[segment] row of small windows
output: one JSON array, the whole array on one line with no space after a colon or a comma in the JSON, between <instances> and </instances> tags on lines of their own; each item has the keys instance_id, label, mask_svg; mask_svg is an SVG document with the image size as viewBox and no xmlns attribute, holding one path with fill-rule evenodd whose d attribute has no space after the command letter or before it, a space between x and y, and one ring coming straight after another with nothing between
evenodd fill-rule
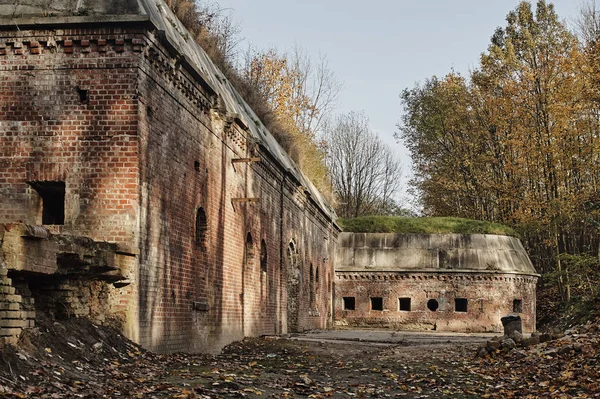
<instances>
[{"instance_id":1,"label":"row of small windows","mask_svg":"<svg viewBox=\"0 0 600 399\"><path fill-rule=\"evenodd\" d=\"M454 312L468 312L468 299L464 298L454 298ZM411 298L406 297L402 298L398 298L398 310L410 312L412 308ZM383 297L371 297L370 300L371 310L378 311L383 311ZM343 305L344 310L356 310L356 301L355 297L343 297ZM439 307L439 302L435 299L429 299L427 302L427 308L434 313ZM522 313L522 299L515 299L513 302L513 313Z\"/></svg>"},{"instance_id":2,"label":"row of small windows","mask_svg":"<svg viewBox=\"0 0 600 399\"><path fill-rule=\"evenodd\" d=\"M398 298L398 311L412 311L412 303L411 298ZM468 300L465 298L455 298L455 312L467 312L468 308ZM383 311L383 297L371 297L370 300L371 310L379 311ZM356 310L356 301L355 297L343 297L344 310ZM427 303L427 308L431 311L435 312L439 307L439 302L435 299L429 299Z\"/></svg>"}]
</instances>

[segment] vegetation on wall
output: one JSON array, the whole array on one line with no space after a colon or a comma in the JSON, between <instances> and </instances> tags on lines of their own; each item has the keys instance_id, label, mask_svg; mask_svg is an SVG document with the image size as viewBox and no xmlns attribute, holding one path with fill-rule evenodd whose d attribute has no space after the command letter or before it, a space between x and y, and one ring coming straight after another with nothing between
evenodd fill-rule
<instances>
[{"instance_id":1,"label":"vegetation on wall","mask_svg":"<svg viewBox=\"0 0 600 399\"><path fill-rule=\"evenodd\" d=\"M399 136L410 150L414 165L413 185L419 192L426 214L436 216L454 216L505 223L519 231L537 269L546 275L545 283L556 285L563 301L569 301L574 284L573 273L580 273L581 263L565 258L566 254L584 257L598 255L598 229L600 194L600 44L599 15L593 7L584 8L577 35L568 29L555 12L553 5L540 0L534 9L529 2L523 2L508 14L506 26L496 30L478 68L467 77L452 72L441 78L433 77L401 93L405 114L399 126Z\"/></svg>"},{"instance_id":2,"label":"vegetation on wall","mask_svg":"<svg viewBox=\"0 0 600 399\"><path fill-rule=\"evenodd\" d=\"M241 67L234 67L238 56L239 30L233 21L230 13L222 9L217 2L184 0L166 0L167 4L191 33L194 38L226 76L292 159L297 162L302 171L328 200L332 201L332 190L325 162L325 153L315 137L320 123L332 110L338 93L341 87L328 67L324 58L315 62L298 49L291 54L279 53L273 49L262 52L249 50Z\"/></svg>"}]
</instances>

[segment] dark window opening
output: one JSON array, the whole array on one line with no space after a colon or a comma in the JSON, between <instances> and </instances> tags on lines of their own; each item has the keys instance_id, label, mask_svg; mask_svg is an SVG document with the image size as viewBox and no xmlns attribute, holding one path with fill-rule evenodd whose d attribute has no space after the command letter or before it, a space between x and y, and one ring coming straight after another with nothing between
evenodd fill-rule
<instances>
[{"instance_id":1,"label":"dark window opening","mask_svg":"<svg viewBox=\"0 0 600 399\"><path fill-rule=\"evenodd\" d=\"M81 87L78 87L76 88L79 96L80 102L84 104L88 104L89 102L89 90L80 88Z\"/></svg>"},{"instance_id":2,"label":"dark window opening","mask_svg":"<svg viewBox=\"0 0 600 399\"><path fill-rule=\"evenodd\" d=\"M199 173L200 169L200 165L199 161L194 161L194 167L195 171L198 171Z\"/></svg>"},{"instance_id":3,"label":"dark window opening","mask_svg":"<svg viewBox=\"0 0 600 399\"><path fill-rule=\"evenodd\" d=\"M267 251L266 244L265 240L261 240L260 260L260 267L262 272L267 272Z\"/></svg>"},{"instance_id":4,"label":"dark window opening","mask_svg":"<svg viewBox=\"0 0 600 399\"><path fill-rule=\"evenodd\" d=\"M30 182L31 187L35 189L42 199L42 225L64 225L65 213L65 183L58 181L39 181L37 182Z\"/></svg>"},{"instance_id":5,"label":"dark window opening","mask_svg":"<svg viewBox=\"0 0 600 399\"><path fill-rule=\"evenodd\" d=\"M382 311L383 309L383 298L381 297L371 297L371 310Z\"/></svg>"},{"instance_id":6,"label":"dark window opening","mask_svg":"<svg viewBox=\"0 0 600 399\"><path fill-rule=\"evenodd\" d=\"M310 306L314 306L316 297L315 293L314 274L314 269L312 263L310 266L309 282L309 286Z\"/></svg>"},{"instance_id":7,"label":"dark window opening","mask_svg":"<svg viewBox=\"0 0 600 399\"><path fill-rule=\"evenodd\" d=\"M343 306L344 310L355 310L355 297L343 297Z\"/></svg>"},{"instance_id":8,"label":"dark window opening","mask_svg":"<svg viewBox=\"0 0 600 399\"><path fill-rule=\"evenodd\" d=\"M455 298L455 312L467 312L468 308L468 300L465 298Z\"/></svg>"},{"instance_id":9,"label":"dark window opening","mask_svg":"<svg viewBox=\"0 0 600 399\"><path fill-rule=\"evenodd\" d=\"M320 279L319 274L319 267L317 266L315 274L315 280L318 285Z\"/></svg>"},{"instance_id":10,"label":"dark window opening","mask_svg":"<svg viewBox=\"0 0 600 399\"><path fill-rule=\"evenodd\" d=\"M253 241L251 233L247 233L245 249L244 257L245 265L247 268L251 268L253 266L254 262L254 250Z\"/></svg>"},{"instance_id":11,"label":"dark window opening","mask_svg":"<svg viewBox=\"0 0 600 399\"><path fill-rule=\"evenodd\" d=\"M399 310L402 311L411 311L411 298L399 298Z\"/></svg>"},{"instance_id":12,"label":"dark window opening","mask_svg":"<svg viewBox=\"0 0 600 399\"><path fill-rule=\"evenodd\" d=\"M208 228L207 219L206 215L202 207L197 209L196 218L196 230L195 243L200 249L204 251L206 246L206 237Z\"/></svg>"},{"instance_id":13,"label":"dark window opening","mask_svg":"<svg viewBox=\"0 0 600 399\"><path fill-rule=\"evenodd\" d=\"M427 303L427 308L430 310L435 312L439 307L439 304L437 300L435 299L430 299Z\"/></svg>"},{"instance_id":14,"label":"dark window opening","mask_svg":"<svg viewBox=\"0 0 600 399\"><path fill-rule=\"evenodd\" d=\"M516 313L521 313L523 312L522 301L521 299L514 299L513 302L513 312Z\"/></svg>"}]
</instances>

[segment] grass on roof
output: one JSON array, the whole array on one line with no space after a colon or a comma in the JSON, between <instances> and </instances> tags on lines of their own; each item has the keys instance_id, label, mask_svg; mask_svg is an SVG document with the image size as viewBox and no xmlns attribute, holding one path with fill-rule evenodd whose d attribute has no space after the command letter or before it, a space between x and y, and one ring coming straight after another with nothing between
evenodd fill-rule
<instances>
[{"instance_id":1,"label":"grass on roof","mask_svg":"<svg viewBox=\"0 0 600 399\"><path fill-rule=\"evenodd\" d=\"M457 234L492 234L499 235L518 236L517 232L510 227L495 223L466 219L450 217L438 217L420 218L400 217L378 216L366 216L357 218L341 218L336 220L344 232L367 233L411 233L434 234L454 233Z\"/></svg>"}]
</instances>

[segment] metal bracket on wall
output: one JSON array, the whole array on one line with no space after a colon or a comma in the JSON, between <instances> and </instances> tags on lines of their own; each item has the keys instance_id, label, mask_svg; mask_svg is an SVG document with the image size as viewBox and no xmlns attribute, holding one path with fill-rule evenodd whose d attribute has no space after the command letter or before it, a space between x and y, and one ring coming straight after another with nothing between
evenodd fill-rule
<instances>
[{"instance_id":1,"label":"metal bracket on wall","mask_svg":"<svg viewBox=\"0 0 600 399\"><path fill-rule=\"evenodd\" d=\"M261 158L259 157L251 157L247 158L236 158L232 159L232 163L234 164L239 163L250 163L261 162Z\"/></svg>"},{"instance_id":2,"label":"metal bracket on wall","mask_svg":"<svg viewBox=\"0 0 600 399\"><path fill-rule=\"evenodd\" d=\"M259 198L233 198L231 201L234 203L257 203L259 200Z\"/></svg>"}]
</instances>

